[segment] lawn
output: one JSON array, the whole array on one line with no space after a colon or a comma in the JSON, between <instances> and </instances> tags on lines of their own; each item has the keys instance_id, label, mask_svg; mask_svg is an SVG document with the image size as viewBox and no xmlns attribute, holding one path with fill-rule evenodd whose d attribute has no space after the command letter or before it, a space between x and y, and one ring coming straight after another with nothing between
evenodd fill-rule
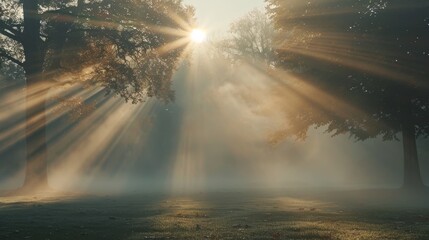
<instances>
[{"instance_id":1,"label":"lawn","mask_svg":"<svg viewBox=\"0 0 429 240\"><path fill-rule=\"evenodd\" d=\"M167 239L429 239L429 199L426 195L415 198L399 196L395 191L337 192L329 192L313 194L292 192L276 192L278 193L218 192L183 195L157 194L141 194L116 196L106 195L78 195L26 196L0 197L0 239L39 239L43 240L70 239Z\"/></svg>"}]
</instances>

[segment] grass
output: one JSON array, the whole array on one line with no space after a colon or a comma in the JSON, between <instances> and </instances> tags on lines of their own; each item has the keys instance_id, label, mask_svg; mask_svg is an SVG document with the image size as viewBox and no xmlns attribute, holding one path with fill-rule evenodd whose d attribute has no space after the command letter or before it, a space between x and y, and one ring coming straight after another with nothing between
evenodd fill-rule
<instances>
[{"instance_id":1,"label":"grass","mask_svg":"<svg viewBox=\"0 0 429 240\"><path fill-rule=\"evenodd\" d=\"M270 194L266 193L214 193L183 196L153 195L105 196L79 196L27 197L23 198L9 197L0 197L0 239L98 239L262 239L429 239L429 201L425 198L415 202L410 198L400 199L384 194L375 197L362 193L353 195L342 193L313 195L285 193Z\"/></svg>"}]
</instances>

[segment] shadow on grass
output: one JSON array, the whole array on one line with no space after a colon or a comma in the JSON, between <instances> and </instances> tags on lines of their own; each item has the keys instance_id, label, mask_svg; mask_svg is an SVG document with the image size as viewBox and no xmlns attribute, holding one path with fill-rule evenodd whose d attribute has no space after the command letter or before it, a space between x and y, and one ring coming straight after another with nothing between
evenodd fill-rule
<instances>
[{"instance_id":1,"label":"shadow on grass","mask_svg":"<svg viewBox=\"0 0 429 240\"><path fill-rule=\"evenodd\" d=\"M0 197L0 239L177 239L385 239L429 239L429 210L426 206L384 205L382 199L394 196L381 192L384 197L379 196L375 197L368 193L355 191L357 192L305 193L217 193L176 196L164 195L96 196L60 197L49 199L30 199L26 201L8 202Z\"/></svg>"}]
</instances>

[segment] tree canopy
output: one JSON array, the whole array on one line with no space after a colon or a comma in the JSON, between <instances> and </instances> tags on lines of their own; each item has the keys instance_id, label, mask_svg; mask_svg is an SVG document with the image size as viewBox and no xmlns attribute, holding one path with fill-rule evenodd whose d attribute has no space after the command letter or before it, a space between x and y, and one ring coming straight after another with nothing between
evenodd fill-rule
<instances>
[{"instance_id":1,"label":"tree canopy","mask_svg":"<svg viewBox=\"0 0 429 240\"><path fill-rule=\"evenodd\" d=\"M348 134L358 140L363 140L380 136L385 140L399 139L397 135L401 132L404 151L404 187L408 189L420 189L424 186L421 177L417 151L416 138L429 136L429 75L427 69L429 60L429 2L422 0L403 1L399 0L348 0L307 2L290 0L268 0L270 14L279 32L277 51L283 71L278 77L286 82L279 91L287 102L284 108L287 118L286 127L272 136L271 141L276 144L289 136L305 138L310 127L326 127L326 131L333 135Z\"/></svg>"},{"instance_id":2,"label":"tree canopy","mask_svg":"<svg viewBox=\"0 0 429 240\"><path fill-rule=\"evenodd\" d=\"M412 122L416 136L428 137L429 131L429 83L427 67L429 62L429 9L427 1L414 0L408 1L391 0L369 1L353 0L308 2L288 0L269 0L269 11L279 33L277 37L279 44L276 49L280 60L279 65L295 77L289 78L289 87L294 89L287 96L300 98L294 103L300 106L289 112L287 129L277 134L275 139L279 141L287 136L294 135L305 138L309 126L327 126L327 131L335 135L347 133L359 140L381 136L386 140L395 139L404 122Z\"/></svg>"},{"instance_id":3,"label":"tree canopy","mask_svg":"<svg viewBox=\"0 0 429 240\"><path fill-rule=\"evenodd\" d=\"M184 46L166 50L165 46L184 37L183 23L189 23L193 17L193 9L184 5L181 0L130 0L74 1L70 0L54 1L38 1L38 13L33 16L40 21L39 42L42 56L38 56L37 63L29 63L25 58L25 41L23 33L24 28L23 5L22 1L2 1L0 3L2 13L0 20L0 56L4 65L15 64L25 68L25 63L34 65L41 64L45 73L43 80L77 82L85 81L85 84L100 85L107 90L135 103L144 100L148 97L155 97L167 102L173 99L173 92L171 88L171 77L177 65Z\"/></svg>"}]
</instances>

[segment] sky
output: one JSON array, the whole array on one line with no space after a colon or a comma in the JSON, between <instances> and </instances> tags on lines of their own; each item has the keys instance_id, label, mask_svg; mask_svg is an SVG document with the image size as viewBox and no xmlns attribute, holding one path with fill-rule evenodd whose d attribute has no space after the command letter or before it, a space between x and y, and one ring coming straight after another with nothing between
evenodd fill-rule
<instances>
[{"instance_id":1,"label":"sky","mask_svg":"<svg viewBox=\"0 0 429 240\"><path fill-rule=\"evenodd\" d=\"M193 5L196 9L197 22L210 31L217 32L225 32L233 21L239 18L252 10L256 8L260 9L264 9L265 5L264 0L184 0L185 4Z\"/></svg>"}]
</instances>

